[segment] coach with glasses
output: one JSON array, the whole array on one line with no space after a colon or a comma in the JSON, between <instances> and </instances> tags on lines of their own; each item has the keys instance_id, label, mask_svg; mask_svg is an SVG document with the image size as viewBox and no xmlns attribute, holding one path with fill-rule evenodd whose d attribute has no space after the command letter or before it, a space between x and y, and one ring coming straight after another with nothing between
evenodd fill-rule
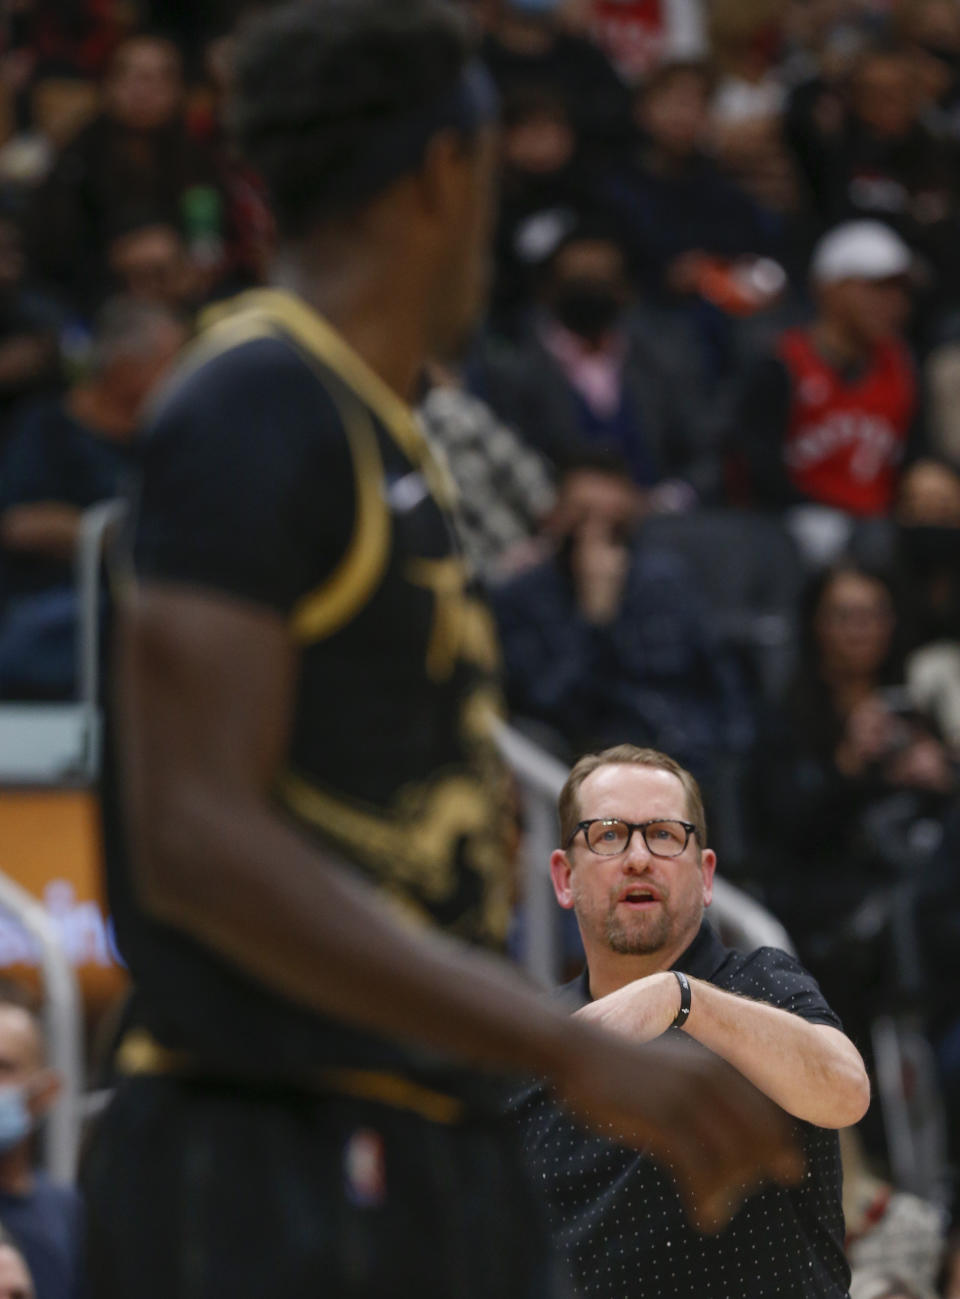
<instances>
[{"instance_id":1,"label":"coach with glasses","mask_svg":"<svg viewBox=\"0 0 960 1299\"><path fill-rule=\"evenodd\" d=\"M790 1191L768 1186L748 1198L721 1233L686 1212L669 1171L574 1124L539 1086L520 1096L516 1107L535 1178L546 1194L558 1242L566 1255L577 1294L602 1299L635 1295L697 1299L844 1299L848 1294L837 1129L859 1121L869 1104L869 1084L861 1059L811 977L790 954L770 947L743 954L724 947L703 916L711 900L716 856L708 847L702 797L693 777L665 754L624 744L578 761L558 802L562 846L549 863L558 902L576 913L587 961L583 974L560 991L576 1014L643 1043L668 1032L687 1037L691 1050L717 1054L794 1118L806 1160L806 1178Z\"/></svg>"}]
</instances>

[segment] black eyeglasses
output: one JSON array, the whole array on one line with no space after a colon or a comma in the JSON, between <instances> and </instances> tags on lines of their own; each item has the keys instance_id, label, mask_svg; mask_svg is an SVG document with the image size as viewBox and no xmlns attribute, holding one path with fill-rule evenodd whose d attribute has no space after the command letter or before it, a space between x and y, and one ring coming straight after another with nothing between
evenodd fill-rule
<instances>
[{"instance_id":1,"label":"black eyeglasses","mask_svg":"<svg viewBox=\"0 0 960 1299\"><path fill-rule=\"evenodd\" d=\"M691 834L696 835L696 826L686 821L674 820L653 820L640 823L630 823L620 819L601 819L597 818L580 822L568 839L565 848L569 848L578 833L583 831L586 844L590 851L603 856L613 856L627 851L634 831L640 831L649 852L655 856L668 858L680 856L688 845Z\"/></svg>"}]
</instances>

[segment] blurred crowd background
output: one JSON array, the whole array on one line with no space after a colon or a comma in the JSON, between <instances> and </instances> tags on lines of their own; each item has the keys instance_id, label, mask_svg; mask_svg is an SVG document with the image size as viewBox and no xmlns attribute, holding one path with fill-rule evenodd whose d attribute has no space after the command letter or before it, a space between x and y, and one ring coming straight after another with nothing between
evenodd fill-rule
<instances>
[{"instance_id":1,"label":"blurred crowd background","mask_svg":"<svg viewBox=\"0 0 960 1299\"><path fill-rule=\"evenodd\" d=\"M955 1143L960 1125L960 0L463 0L482 33L482 54L502 93L502 171L487 317L458 355L434 357L422 383L420 416L462 491L462 545L498 617L511 718L565 761L589 747L627 740L664 749L694 769L707 791L721 870L780 917L863 1050L878 1013L910 1007L934 1050ZM63 700L76 691L74 553L83 510L120 493L135 466L142 412L204 309L268 276L273 228L263 189L230 145L228 110L233 32L260 7L168 0L9 0L0 17L0 699ZM933 1294L943 1232L910 1278L875 1295ZM868 1153L883 1158L882 1138L866 1129Z\"/></svg>"}]
</instances>

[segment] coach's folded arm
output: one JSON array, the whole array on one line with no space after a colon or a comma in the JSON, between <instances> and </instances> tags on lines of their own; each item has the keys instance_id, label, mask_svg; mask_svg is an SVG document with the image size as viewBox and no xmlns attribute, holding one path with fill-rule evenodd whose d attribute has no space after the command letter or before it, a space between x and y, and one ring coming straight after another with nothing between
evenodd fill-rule
<instances>
[{"instance_id":1,"label":"coach's folded arm","mask_svg":"<svg viewBox=\"0 0 960 1299\"><path fill-rule=\"evenodd\" d=\"M691 1010L684 1027L687 1034L728 1062L792 1116L828 1129L853 1125L863 1117L870 1103L870 1085L862 1059L854 1044L839 1030L829 1025L812 1023L788 1011L720 989L703 980L691 979ZM636 980L579 1010L577 1014L640 1041L649 1041L670 1028L680 1008L680 986L671 971L664 971Z\"/></svg>"}]
</instances>

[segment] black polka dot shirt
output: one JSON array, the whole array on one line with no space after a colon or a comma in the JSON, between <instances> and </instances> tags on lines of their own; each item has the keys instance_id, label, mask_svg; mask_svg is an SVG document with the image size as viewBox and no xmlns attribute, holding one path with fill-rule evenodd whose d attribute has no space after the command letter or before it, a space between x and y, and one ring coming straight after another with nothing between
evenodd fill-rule
<instances>
[{"instance_id":1,"label":"black polka dot shirt","mask_svg":"<svg viewBox=\"0 0 960 1299\"><path fill-rule=\"evenodd\" d=\"M514 1106L534 1180L546 1198L558 1244L567 1260L574 1291L587 1299L843 1299L847 1299L850 1275L843 1251L844 1225L841 1204L841 1171L837 1133L801 1122L797 1125L807 1164L803 1183L791 1189L769 1186L748 1198L724 1231L712 1237L698 1233L687 1218L667 1168L636 1152L610 1143L577 1126L541 1087L531 1087L517 1097ZM706 923L676 967L719 988L773 1004L815 1023L841 1027L813 979L794 958L775 948L761 948L747 955L726 949ZM575 1008L590 1000L587 971L560 993Z\"/></svg>"}]
</instances>

